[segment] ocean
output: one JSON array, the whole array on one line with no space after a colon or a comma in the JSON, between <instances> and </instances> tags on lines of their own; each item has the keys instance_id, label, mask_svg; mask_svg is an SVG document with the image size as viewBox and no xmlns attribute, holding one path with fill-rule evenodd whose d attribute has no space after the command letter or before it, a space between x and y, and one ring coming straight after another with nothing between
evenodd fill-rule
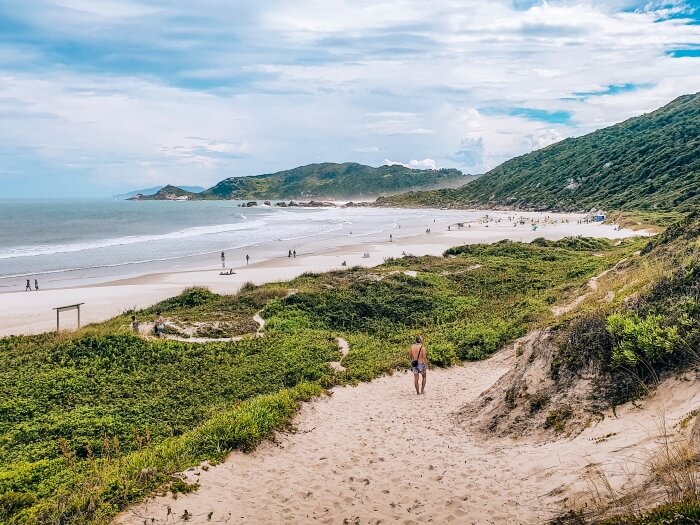
<instances>
[{"instance_id":1,"label":"ocean","mask_svg":"<svg viewBox=\"0 0 700 525\"><path fill-rule=\"evenodd\" d=\"M226 252L228 266L245 265L244 256L249 253L255 261L267 258L285 256L289 250L305 251L313 240L315 244L342 245L344 239L356 241L358 237L366 237L368 241L386 237L403 223L415 226L425 220L426 212L411 210L359 208L280 208L263 206L251 208L239 207L236 201L121 201L104 199L58 200L5 200L0 200L0 291L10 291L22 286L27 278L38 280L42 288L89 284L153 272L175 271L202 266L202 260L211 266L220 264L219 252ZM442 211L442 221L449 221L455 212ZM432 223L436 210L430 214Z\"/></svg>"}]
</instances>

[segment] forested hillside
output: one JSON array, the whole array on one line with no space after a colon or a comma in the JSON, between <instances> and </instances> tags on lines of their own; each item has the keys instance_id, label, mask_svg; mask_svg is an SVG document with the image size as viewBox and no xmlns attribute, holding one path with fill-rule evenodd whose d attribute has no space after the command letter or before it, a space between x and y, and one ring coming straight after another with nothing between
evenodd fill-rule
<instances>
[{"instance_id":1,"label":"forested hillside","mask_svg":"<svg viewBox=\"0 0 700 525\"><path fill-rule=\"evenodd\" d=\"M459 189L412 193L379 200L382 205L416 205L441 207L496 206L573 211L595 208L626 210L688 211L700 205L700 93L681 97L655 111L597 131L583 137L567 139L543 149L507 161L476 180Z\"/></svg>"},{"instance_id":2,"label":"forested hillside","mask_svg":"<svg viewBox=\"0 0 700 525\"><path fill-rule=\"evenodd\" d=\"M322 163L298 167L290 170L269 174L245 177L231 177L220 182L213 187L199 194L199 198L212 199L258 199L339 198L355 198L365 196L391 195L412 189L429 189L461 186L474 178L453 169L427 170L415 170L398 165L374 167L353 163Z\"/></svg>"}]
</instances>

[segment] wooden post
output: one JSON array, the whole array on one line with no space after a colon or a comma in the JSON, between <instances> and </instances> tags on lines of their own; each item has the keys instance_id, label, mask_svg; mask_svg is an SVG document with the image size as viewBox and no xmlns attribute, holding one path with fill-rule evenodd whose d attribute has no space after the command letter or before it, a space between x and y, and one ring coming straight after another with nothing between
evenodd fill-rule
<instances>
[{"instance_id":1,"label":"wooden post","mask_svg":"<svg viewBox=\"0 0 700 525\"><path fill-rule=\"evenodd\" d=\"M77 317L78 331L80 328L80 306L85 303L79 303L77 304L71 305L54 308L56 311L57 332L61 331L60 330L60 313L67 310L77 309Z\"/></svg>"}]
</instances>

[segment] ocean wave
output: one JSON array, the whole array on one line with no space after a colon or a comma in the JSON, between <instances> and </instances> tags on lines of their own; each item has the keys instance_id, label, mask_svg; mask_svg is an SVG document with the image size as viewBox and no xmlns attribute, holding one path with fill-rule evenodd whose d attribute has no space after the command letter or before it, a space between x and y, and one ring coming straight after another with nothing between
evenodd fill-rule
<instances>
[{"instance_id":1,"label":"ocean wave","mask_svg":"<svg viewBox=\"0 0 700 525\"><path fill-rule=\"evenodd\" d=\"M193 227L164 234L125 236L108 239L64 244L27 246L12 248L5 252L0 252L0 259L10 259L86 251L117 246L131 245L140 243L182 239L222 233L260 228L266 225L266 221L260 220L247 221L249 222Z\"/></svg>"},{"instance_id":2,"label":"ocean wave","mask_svg":"<svg viewBox=\"0 0 700 525\"><path fill-rule=\"evenodd\" d=\"M124 267L135 265L171 261L214 254L218 254L219 250L212 250L196 251L183 255L178 255L167 257L154 258L144 259L115 263L81 266L51 270L44 270L10 274L4 275L0 274L0 283L4 280L34 276L47 275L100 269ZM297 240L315 237L334 232L343 227L333 227L314 233L304 234L299 236L287 238L265 240L262 244L271 244L278 241L286 241ZM225 251L235 250L259 246L261 242L252 240L249 242L224 247ZM0 284L0 288L6 287Z\"/></svg>"},{"instance_id":3,"label":"ocean wave","mask_svg":"<svg viewBox=\"0 0 700 525\"><path fill-rule=\"evenodd\" d=\"M319 232L311 234L307 234L295 237L282 238L278 239L282 241L287 241L303 239L322 235L336 231L342 230L344 228L342 225L337 227L332 228Z\"/></svg>"}]
</instances>

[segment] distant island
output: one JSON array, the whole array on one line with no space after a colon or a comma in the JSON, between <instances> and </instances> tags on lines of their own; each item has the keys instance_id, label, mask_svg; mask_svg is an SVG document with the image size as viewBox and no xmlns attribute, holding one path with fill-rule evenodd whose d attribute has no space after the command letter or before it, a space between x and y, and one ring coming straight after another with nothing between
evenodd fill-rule
<instances>
[{"instance_id":1,"label":"distant island","mask_svg":"<svg viewBox=\"0 0 700 525\"><path fill-rule=\"evenodd\" d=\"M165 186L152 193L139 192L129 197L133 200L266 200L298 199L319 201L326 200L373 200L378 197L392 195L412 190L425 190L460 187L478 177L473 175L467 175L455 169L418 170L399 165L373 167L355 163L322 163L308 165L270 174L228 178L201 192L188 191L187 187Z\"/></svg>"},{"instance_id":2,"label":"distant island","mask_svg":"<svg viewBox=\"0 0 700 525\"><path fill-rule=\"evenodd\" d=\"M166 187L162 186L156 186L149 188L136 190L125 193L114 195L112 198L119 200L124 200L132 198L138 195L146 196L150 196L154 195ZM200 186L181 186L180 189L190 193L199 193L205 190L205 188Z\"/></svg>"},{"instance_id":3,"label":"distant island","mask_svg":"<svg viewBox=\"0 0 700 525\"><path fill-rule=\"evenodd\" d=\"M687 212L700 207L700 93L680 97L660 109L578 138L570 138L547 147L512 159L496 167L478 179L458 189L417 192L379 198L375 204L385 206L472 208L503 208L570 211L603 208L614 210L666 211Z\"/></svg>"}]
</instances>

